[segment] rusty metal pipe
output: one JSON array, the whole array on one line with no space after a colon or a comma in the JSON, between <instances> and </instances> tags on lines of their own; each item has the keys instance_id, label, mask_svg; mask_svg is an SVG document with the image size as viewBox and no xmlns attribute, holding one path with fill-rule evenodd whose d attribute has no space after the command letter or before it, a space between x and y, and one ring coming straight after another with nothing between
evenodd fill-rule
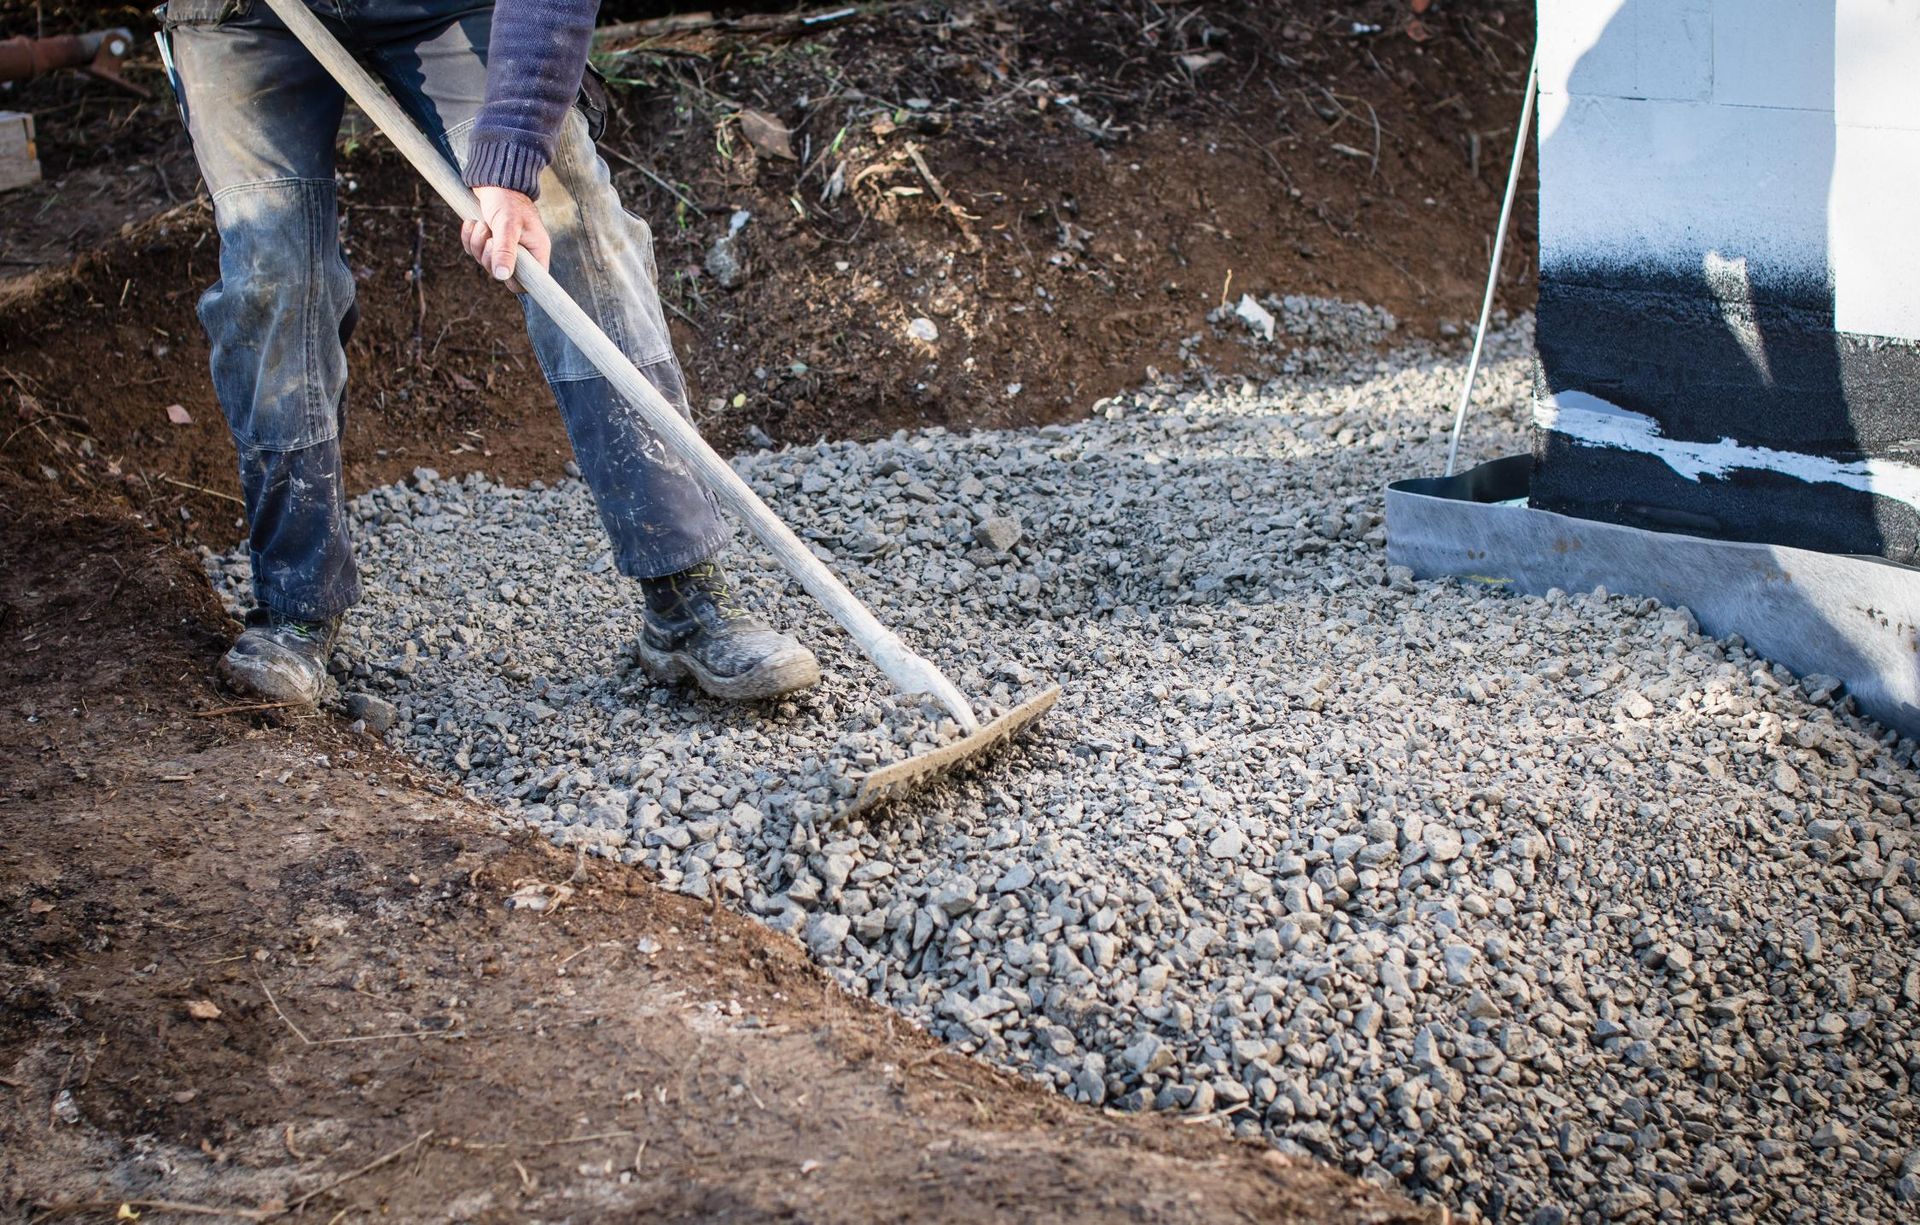
<instances>
[{"instance_id":1,"label":"rusty metal pipe","mask_svg":"<svg viewBox=\"0 0 1920 1225\"><path fill-rule=\"evenodd\" d=\"M124 80L118 70L134 46L132 33L123 27L75 35L66 35L35 39L22 36L0 41L0 82L27 81L63 69L78 69L143 97L149 96L147 91Z\"/></svg>"}]
</instances>

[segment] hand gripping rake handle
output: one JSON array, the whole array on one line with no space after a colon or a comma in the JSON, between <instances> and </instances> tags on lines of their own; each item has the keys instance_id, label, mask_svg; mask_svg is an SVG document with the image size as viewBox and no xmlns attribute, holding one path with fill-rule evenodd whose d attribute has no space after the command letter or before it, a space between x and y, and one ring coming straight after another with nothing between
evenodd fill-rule
<instances>
[{"instance_id":1,"label":"hand gripping rake handle","mask_svg":"<svg viewBox=\"0 0 1920 1225\"><path fill-rule=\"evenodd\" d=\"M539 263L523 249L517 251L514 274L520 285L600 371L665 444L729 510L742 520L789 574L843 626L866 655L904 694L931 694L971 734L979 727L971 706L960 690L931 663L910 650L895 633L883 626L700 436ZM478 202L461 177L378 82L344 48L300 0L266 0L272 10L463 220L479 220Z\"/></svg>"}]
</instances>

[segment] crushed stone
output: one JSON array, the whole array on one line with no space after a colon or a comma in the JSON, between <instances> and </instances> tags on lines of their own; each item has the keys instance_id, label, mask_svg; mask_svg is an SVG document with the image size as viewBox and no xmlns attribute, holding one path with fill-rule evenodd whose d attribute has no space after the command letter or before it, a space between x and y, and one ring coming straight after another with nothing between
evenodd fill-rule
<instances>
[{"instance_id":1,"label":"crushed stone","mask_svg":"<svg viewBox=\"0 0 1920 1225\"><path fill-rule=\"evenodd\" d=\"M630 662L640 600L614 570L585 487L449 482L428 471L355 500L352 515L369 588L336 658L346 686L394 709L390 741L555 840L653 869L666 887L735 905L801 940L844 988L885 1002L954 1044L1096 1105L1197 1115L1489 1220L1897 1220L1920 1192L1920 963L1915 746L1859 718L1831 678L1800 679L1702 634L1688 613L1602 592L1522 597L1451 583L1420 583L1384 562L1383 483L1434 469L1462 359L1417 348L1383 357L1340 341L1345 361L1317 360L1270 379L1158 385L1100 403L1089 421L1025 432L900 434L872 444L826 443L741 457L741 474L895 626L994 713L1054 679L1066 693L1039 731L977 773L863 821L832 818L859 773L958 733L927 704L886 695L884 681L754 547L736 547L728 564L749 598L817 646L828 678L817 690L771 707L737 709L652 685ZM1470 436L1486 456L1523 449L1529 337L1524 322L1493 337ZM230 598L245 590L245 556L207 559ZM1379 316L1348 311L1343 325L1374 335ZM1283 330L1303 312L1270 302Z\"/></svg>"}]
</instances>

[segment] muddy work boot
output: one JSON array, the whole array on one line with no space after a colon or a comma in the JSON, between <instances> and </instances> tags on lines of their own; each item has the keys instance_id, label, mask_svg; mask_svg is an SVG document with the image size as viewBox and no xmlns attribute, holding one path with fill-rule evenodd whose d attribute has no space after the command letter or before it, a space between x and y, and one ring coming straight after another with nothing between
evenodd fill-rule
<instances>
[{"instance_id":1,"label":"muddy work boot","mask_svg":"<svg viewBox=\"0 0 1920 1225\"><path fill-rule=\"evenodd\" d=\"M719 568L710 562L668 576L641 580L647 605L636 653L640 665L654 680L667 682L691 678L708 695L727 700L765 700L812 686L821 678L814 654L792 638L751 617L739 604Z\"/></svg>"},{"instance_id":2,"label":"muddy work boot","mask_svg":"<svg viewBox=\"0 0 1920 1225\"><path fill-rule=\"evenodd\" d=\"M338 621L314 623L292 619L258 607L248 613L244 631L220 661L219 674L238 691L270 701L314 705L322 695L328 679L327 662Z\"/></svg>"}]
</instances>

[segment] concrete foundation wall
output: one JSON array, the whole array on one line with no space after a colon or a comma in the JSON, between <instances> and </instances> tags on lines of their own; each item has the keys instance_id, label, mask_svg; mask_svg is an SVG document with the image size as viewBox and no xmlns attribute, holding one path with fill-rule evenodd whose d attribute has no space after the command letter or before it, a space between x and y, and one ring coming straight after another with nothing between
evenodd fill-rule
<instances>
[{"instance_id":1,"label":"concrete foundation wall","mask_svg":"<svg viewBox=\"0 0 1920 1225\"><path fill-rule=\"evenodd\" d=\"M1920 7L1920 0L1540 0L1541 280L1535 504L1583 517L1920 562L1920 280ZM1719 461L1676 467L1670 457L1720 447ZM1582 397L1578 414L1561 411L1568 392Z\"/></svg>"}]
</instances>

